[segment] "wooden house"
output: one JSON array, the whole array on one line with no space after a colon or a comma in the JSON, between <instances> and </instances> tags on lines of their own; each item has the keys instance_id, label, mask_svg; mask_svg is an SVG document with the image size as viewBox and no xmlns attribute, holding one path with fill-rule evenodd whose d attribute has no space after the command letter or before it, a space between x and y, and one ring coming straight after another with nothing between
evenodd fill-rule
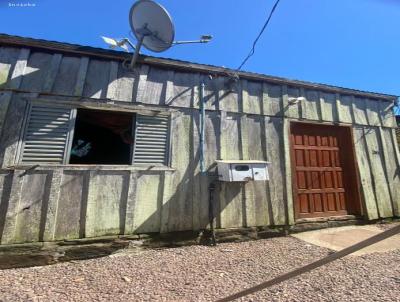
<instances>
[{"instance_id":1,"label":"wooden house","mask_svg":"<svg viewBox=\"0 0 400 302\"><path fill-rule=\"evenodd\" d=\"M395 96L286 79L175 60L141 56L134 71L124 68L122 62L129 57L126 53L83 46L4 35L0 39L0 244L59 240L109 235L195 231L209 228L209 213L213 213L215 226L219 229L257 227L291 226L318 218L340 219L350 215L358 219L371 220L400 216L400 155L395 136L396 123L392 110ZM216 160L262 160L270 162L268 169L271 180L216 184L211 212L209 208L209 184L215 177ZM200 102L205 106L205 129L204 162L207 173L200 173ZM204 96L200 97L201 84L204 84Z\"/></svg>"}]
</instances>

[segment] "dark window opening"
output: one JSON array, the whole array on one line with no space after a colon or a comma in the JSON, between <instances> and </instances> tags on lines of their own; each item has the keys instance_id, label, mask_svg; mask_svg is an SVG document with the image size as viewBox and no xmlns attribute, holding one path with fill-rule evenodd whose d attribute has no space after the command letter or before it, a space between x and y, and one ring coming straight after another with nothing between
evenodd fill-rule
<instances>
[{"instance_id":1,"label":"dark window opening","mask_svg":"<svg viewBox=\"0 0 400 302\"><path fill-rule=\"evenodd\" d=\"M126 165L131 164L131 155L133 143L133 126L135 115L127 113L78 109L75 124L73 141L71 151L70 164L116 164Z\"/></svg>"},{"instance_id":2,"label":"dark window opening","mask_svg":"<svg viewBox=\"0 0 400 302\"><path fill-rule=\"evenodd\" d=\"M249 171L249 169L250 169L248 165L237 165L236 167L235 165L235 170L238 171Z\"/></svg>"}]
</instances>

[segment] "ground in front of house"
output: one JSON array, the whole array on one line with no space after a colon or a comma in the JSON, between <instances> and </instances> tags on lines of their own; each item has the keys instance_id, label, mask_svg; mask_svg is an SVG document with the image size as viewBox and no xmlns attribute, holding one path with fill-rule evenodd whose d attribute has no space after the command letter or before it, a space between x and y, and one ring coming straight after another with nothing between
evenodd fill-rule
<instances>
[{"instance_id":1,"label":"ground in front of house","mask_svg":"<svg viewBox=\"0 0 400 302\"><path fill-rule=\"evenodd\" d=\"M140 251L136 250L125 251L103 258L65 263L42 267L4 270L0 271L0 301L212 301L264 281L328 255L332 250L311 244L293 237L283 237L248 242L220 244L216 247L194 246L178 248ZM372 253L358 256L349 256L281 284L242 299L241 301L400 301L400 249L387 252ZM381 226L385 229L394 225Z\"/></svg>"}]
</instances>

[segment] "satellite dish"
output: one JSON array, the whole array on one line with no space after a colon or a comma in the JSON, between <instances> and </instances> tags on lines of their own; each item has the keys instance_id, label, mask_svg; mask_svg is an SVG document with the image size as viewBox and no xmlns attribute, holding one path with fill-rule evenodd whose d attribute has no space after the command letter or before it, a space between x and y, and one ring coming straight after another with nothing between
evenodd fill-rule
<instances>
[{"instance_id":1,"label":"satellite dish","mask_svg":"<svg viewBox=\"0 0 400 302\"><path fill-rule=\"evenodd\" d=\"M141 39L143 46L152 51L157 52L161 52L170 48L174 40L175 31L171 17L164 7L153 1L149 0L138 0L131 8L129 16L129 20L132 31L139 42Z\"/></svg>"},{"instance_id":2,"label":"satellite dish","mask_svg":"<svg viewBox=\"0 0 400 302\"><path fill-rule=\"evenodd\" d=\"M149 50L155 52L162 52L174 45L197 43L207 43L212 39L212 35L201 35L200 40L178 41L174 41L175 32L172 20L166 9L157 3L151 0L139 0L130 8L129 20L131 29L136 38L137 42L136 46L131 43L128 38L118 39L103 37L102 38L112 49L120 47L127 51L129 45L134 51L134 53L128 66L128 60L124 61L123 66L132 70L139 56L140 49L142 45Z\"/></svg>"}]
</instances>

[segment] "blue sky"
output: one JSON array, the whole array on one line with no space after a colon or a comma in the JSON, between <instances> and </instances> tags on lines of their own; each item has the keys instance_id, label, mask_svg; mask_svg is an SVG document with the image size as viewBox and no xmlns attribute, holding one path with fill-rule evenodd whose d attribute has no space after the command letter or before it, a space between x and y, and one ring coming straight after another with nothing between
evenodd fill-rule
<instances>
[{"instance_id":1,"label":"blue sky","mask_svg":"<svg viewBox=\"0 0 400 302\"><path fill-rule=\"evenodd\" d=\"M245 70L294 79L323 83L369 91L400 95L400 0L281 0L268 28L258 43L255 54L242 69ZM159 0L167 9L174 18L177 40L194 39L203 34L213 34L214 40L209 44L176 46L161 54L151 53L145 50L142 52L153 55L234 68L238 67L249 51L275 0ZM0 32L11 34L107 48L98 36L124 37L129 35L128 12L133 0L116 0L112 1L98 0L32 0L8 1L0 0ZM10 7L8 3L29 3L36 7Z\"/></svg>"}]
</instances>

